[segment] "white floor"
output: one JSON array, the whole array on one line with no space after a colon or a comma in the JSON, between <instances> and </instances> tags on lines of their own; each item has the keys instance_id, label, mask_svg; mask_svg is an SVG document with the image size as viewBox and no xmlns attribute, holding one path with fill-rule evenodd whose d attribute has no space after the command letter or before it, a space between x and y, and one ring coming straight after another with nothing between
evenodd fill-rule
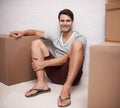
<instances>
[{"instance_id":1,"label":"white floor","mask_svg":"<svg viewBox=\"0 0 120 108\"><path fill-rule=\"evenodd\" d=\"M25 92L32 87L35 82L35 80L33 80L31 81L25 82L9 86L7 86L0 82L0 108L58 108L57 105L57 99L58 97L62 86L61 85L57 85L50 82L48 82L49 86L52 90L51 92L44 94L39 95L31 98L26 98L24 95ZM84 75L83 75L81 79L81 81L79 85L72 88L71 98L71 102L72 102L70 106L66 108L87 108L88 89L88 77Z\"/></svg>"}]
</instances>

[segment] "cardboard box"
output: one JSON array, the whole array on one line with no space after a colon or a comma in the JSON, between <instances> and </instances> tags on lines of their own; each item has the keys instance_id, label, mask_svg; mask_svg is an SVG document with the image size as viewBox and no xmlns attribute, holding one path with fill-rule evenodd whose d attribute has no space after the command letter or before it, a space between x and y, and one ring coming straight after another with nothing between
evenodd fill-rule
<instances>
[{"instance_id":1,"label":"cardboard box","mask_svg":"<svg viewBox=\"0 0 120 108\"><path fill-rule=\"evenodd\" d=\"M120 1L120 0L108 0L108 2L113 2Z\"/></svg>"},{"instance_id":2,"label":"cardboard box","mask_svg":"<svg viewBox=\"0 0 120 108\"><path fill-rule=\"evenodd\" d=\"M104 44L96 45L90 47L90 65L89 82L88 99L88 108L120 108L120 43L105 42Z\"/></svg>"},{"instance_id":3,"label":"cardboard box","mask_svg":"<svg viewBox=\"0 0 120 108\"><path fill-rule=\"evenodd\" d=\"M111 42L120 42L120 1L115 1L117 2L111 2L106 4L106 41Z\"/></svg>"},{"instance_id":4,"label":"cardboard box","mask_svg":"<svg viewBox=\"0 0 120 108\"><path fill-rule=\"evenodd\" d=\"M36 78L35 73L32 68L31 63L31 42L34 40L40 38L37 36L25 36L19 39L17 39L17 40L12 37L8 37L8 35L1 35L0 38L0 81L5 84L8 85L14 84L22 82L31 80Z\"/></svg>"}]
</instances>

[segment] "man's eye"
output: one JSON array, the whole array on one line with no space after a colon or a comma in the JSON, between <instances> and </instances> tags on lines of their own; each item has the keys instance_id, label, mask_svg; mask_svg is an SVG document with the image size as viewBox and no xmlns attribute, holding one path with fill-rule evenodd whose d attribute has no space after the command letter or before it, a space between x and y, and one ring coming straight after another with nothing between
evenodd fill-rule
<instances>
[{"instance_id":1,"label":"man's eye","mask_svg":"<svg viewBox=\"0 0 120 108\"><path fill-rule=\"evenodd\" d=\"M61 20L61 22L64 22L64 20Z\"/></svg>"},{"instance_id":2,"label":"man's eye","mask_svg":"<svg viewBox=\"0 0 120 108\"><path fill-rule=\"evenodd\" d=\"M70 20L68 20L65 22L70 22Z\"/></svg>"}]
</instances>

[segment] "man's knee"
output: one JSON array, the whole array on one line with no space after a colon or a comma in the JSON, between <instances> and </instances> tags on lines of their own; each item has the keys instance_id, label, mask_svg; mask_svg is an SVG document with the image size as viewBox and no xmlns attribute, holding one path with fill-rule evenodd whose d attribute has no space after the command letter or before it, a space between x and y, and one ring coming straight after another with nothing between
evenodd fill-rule
<instances>
[{"instance_id":1,"label":"man's knee","mask_svg":"<svg viewBox=\"0 0 120 108\"><path fill-rule=\"evenodd\" d=\"M35 51L35 49L39 51L39 50L41 50L42 53L44 57L49 55L49 51L46 45L44 44L44 42L41 40L39 39L32 41L32 46L31 46L32 51ZM38 50L38 49L40 49Z\"/></svg>"},{"instance_id":2,"label":"man's knee","mask_svg":"<svg viewBox=\"0 0 120 108\"><path fill-rule=\"evenodd\" d=\"M32 47L39 47L41 43L44 43L39 39L32 41Z\"/></svg>"}]
</instances>

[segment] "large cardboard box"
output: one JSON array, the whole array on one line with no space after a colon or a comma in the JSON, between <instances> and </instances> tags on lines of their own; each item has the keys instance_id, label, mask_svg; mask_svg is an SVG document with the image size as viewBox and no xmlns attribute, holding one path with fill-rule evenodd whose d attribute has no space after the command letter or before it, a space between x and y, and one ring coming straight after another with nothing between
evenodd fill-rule
<instances>
[{"instance_id":1,"label":"large cardboard box","mask_svg":"<svg viewBox=\"0 0 120 108\"><path fill-rule=\"evenodd\" d=\"M104 44L96 45L90 47L90 64L89 81L88 100L88 108L120 108L120 43L105 42Z\"/></svg>"},{"instance_id":2,"label":"large cardboard box","mask_svg":"<svg viewBox=\"0 0 120 108\"><path fill-rule=\"evenodd\" d=\"M117 2L110 2L106 4L106 41L113 42L120 42L120 1L115 1Z\"/></svg>"},{"instance_id":3,"label":"large cardboard box","mask_svg":"<svg viewBox=\"0 0 120 108\"><path fill-rule=\"evenodd\" d=\"M26 36L19 39L17 39L17 40L12 37L11 38L6 35L1 35L0 38L0 82L1 82L7 85L15 84L21 82L28 81L36 78L35 75L35 71L34 73L31 65L31 42L34 40L40 38L37 36Z\"/></svg>"}]
</instances>

